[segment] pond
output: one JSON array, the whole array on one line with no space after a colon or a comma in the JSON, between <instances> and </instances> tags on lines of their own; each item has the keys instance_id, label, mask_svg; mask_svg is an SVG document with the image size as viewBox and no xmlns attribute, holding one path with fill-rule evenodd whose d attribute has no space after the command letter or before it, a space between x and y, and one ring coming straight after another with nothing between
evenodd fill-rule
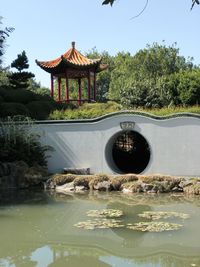
<instances>
[{"instance_id":1,"label":"pond","mask_svg":"<svg viewBox=\"0 0 200 267\"><path fill-rule=\"evenodd\" d=\"M128 267L139 266L143 267L200 266L200 198L181 195L149 195L127 195L115 192L107 193L92 192L88 193L65 194L58 194L47 192L39 192L22 191L18 192L0 192L0 267L71 267L106 267L110 266L121 267ZM138 222L149 223L155 222L159 225L160 221L169 225L179 225L173 229L163 228L150 228L130 229L130 226L138 226ZM86 226L88 222L95 222L91 228L83 227L84 222ZM102 222L109 228L101 228ZM105 224L106 219L109 223Z\"/></svg>"}]
</instances>

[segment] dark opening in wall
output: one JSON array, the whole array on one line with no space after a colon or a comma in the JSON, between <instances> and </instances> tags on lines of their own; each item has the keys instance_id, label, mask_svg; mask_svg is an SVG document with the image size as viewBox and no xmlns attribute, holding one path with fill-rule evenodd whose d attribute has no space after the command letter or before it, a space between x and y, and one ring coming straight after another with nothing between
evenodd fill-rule
<instances>
[{"instance_id":1,"label":"dark opening in wall","mask_svg":"<svg viewBox=\"0 0 200 267\"><path fill-rule=\"evenodd\" d=\"M142 172L147 166L149 162L150 158L150 149L148 144L146 140L142 135L137 132L133 131L124 131L115 136L113 141L112 144L112 156L111 154L112 160L112 165L114 164L120 172L125 173L134 173L138 174Z\"/></svg>"}]
</instances>

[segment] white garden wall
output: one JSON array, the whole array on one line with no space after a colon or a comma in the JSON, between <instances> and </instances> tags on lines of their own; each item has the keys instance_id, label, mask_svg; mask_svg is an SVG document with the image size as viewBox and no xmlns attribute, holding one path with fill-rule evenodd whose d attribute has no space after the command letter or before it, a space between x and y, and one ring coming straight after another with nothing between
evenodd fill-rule
<instances>
[{"instance_id":1,"label":"white garden wall","mask_svg":"<svg viewBox=\"0 0 200 267\"><path fill-rule=\"evenodd\" d=\"M82 168L89 167L92 173L105 173L110 174L119 172L115 165L112 164L112 144L112 138L119 132L123 131L119 123L126 122L126 126L139 133L147 140L150 148L150 161L146 168L142 173L146 173L150 174L155 173L174 175L196 176L200 176L200 117L189 114L164 119L160 119L143 115L129 114L130 113L117 113L94 120L78 121L48 121L38 122L36 129L42 133L42 143L50 145L54 148L55 152L50 152L51 157L48 160L48 167L50 172L62 172L63 168L67 167L74 168ZM134 126L130 123L134 121Z\"/></svg>"}]
</instances>

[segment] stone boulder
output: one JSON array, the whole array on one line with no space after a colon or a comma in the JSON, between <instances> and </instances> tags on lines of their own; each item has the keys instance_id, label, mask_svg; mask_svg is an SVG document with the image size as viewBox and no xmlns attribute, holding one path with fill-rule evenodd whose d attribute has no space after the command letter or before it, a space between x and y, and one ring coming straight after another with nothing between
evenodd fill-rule
<instances>
[{"instance_id":1,"label":"stone boulder","mask_svg":"<svg viewBox=\"0 0 200 267\"><path fill-rule=\"evenodd\" d=\"M200 195L200 182L198 181L194 181L193 183L189 185L184 187L183 190L183 191L185 194Z\"/></svg>"},{"instance_id":2,"label":"stone boulder","mask_svg":"<svg viewBox=\"0 0 200 267\"><path fill-rule=\"evenodd\" d=\"M74 181L71 182L63 184L65 185L58 186L58 184L55 188L55 191L59 193L63 193L66 194L64 193L78 192L82 192L88 189L85 186L77 185L74 184Z\"/></svg>"},{"instance_id":3,"label":"stone boulder","mask_svg":"<svg viewBox=\"0 0 200 267\"><path fill-rule=\"evenodd\" d=\"M112 189L112 185L111 181L100 181L102 182L97 182L97 183L93 185L93 189L95 190L102 191L111 191Z\"/></svg>"},{"instance_id":4,"label":"stone boulder","mask_svg":"<svg viewBox=\"0 0 200 267\"><path fill-rule=\"evenodd\" d=\"M75 191L74 182L69 182L71 183L67 183L65 184L60 186L56 186L55 190L57 191L55 192L66 193L73 192Z\"/></svg>"}]
</instances>

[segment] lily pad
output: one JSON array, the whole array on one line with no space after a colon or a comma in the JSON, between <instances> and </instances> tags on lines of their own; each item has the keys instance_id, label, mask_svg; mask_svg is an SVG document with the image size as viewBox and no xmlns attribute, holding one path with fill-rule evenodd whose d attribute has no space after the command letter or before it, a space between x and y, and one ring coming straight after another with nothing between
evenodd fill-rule
<instances>
[{"instance_id":1,"label":"lily pad","mask_svg":"<svg viewBox=\"0 0 200 267\"><path fill-rule=\"evenodd\" d=\"M142 222L136 223L132 225L129 224L127 227L129 229L138 231L147 232L158 232L169 231L181 229L182 225L173 223L163 222L159 221L161 222Z\"/></svg>"},{"instance_id":2,"label":"lily pad","mask_svg":"<svg viewBox=\"0 0 200 267\"><path fill-rule=\"evenodd\" d=\"M123 212L121 210L113 209L104 209L102 210L91 210L87 212L87 216L94 217L105 218L109 217L107 218L117 218L123 216Z\"/></svg>"},{"instance_id":3,"label":"lily pad","mask_svg":"<svg viewBox=\"0 0 200 267\"><path fill-rule=\"evenodd\" d=\"M174 217L182 219L186 219L190 217L189 214L174 212L157 211L146 211L141 214L138 214L139 217L155 220L164 219L172 217Z\"/></svg>"},{"instance_id":4,"label":"lily pad","mask_svg":"<svg viewBox=\"0 0 200 267\"><path fill-rule=\"evenodd\" d=\"M80 222L74 225L75 227L82 228L88 230L101 229L118 228L124 227L124 226L121 221L122 220L110 219L106 219L103 218L99 219L89 220L81 222Z\"/></svg>"}]
</instances>

